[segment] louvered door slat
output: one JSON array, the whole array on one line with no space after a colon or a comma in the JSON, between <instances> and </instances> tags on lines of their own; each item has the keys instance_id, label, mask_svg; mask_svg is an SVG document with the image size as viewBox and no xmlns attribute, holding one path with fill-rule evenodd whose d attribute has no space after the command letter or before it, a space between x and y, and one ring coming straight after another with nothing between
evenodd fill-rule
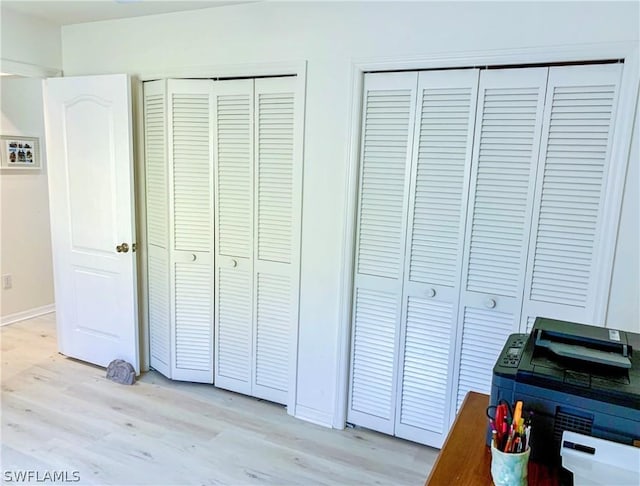
<instances>
[{"instance_id":1,"label":"louvered door slat","mask_svg":"<svg viewBox=\"0 0 640 486\"><path fill-rule=\"evenodd\" d=\"M403 254L402 237L405 222L403 216L406 204L406 192L407 156L415 93L410 89L402 89L370 90L366 92L363 134L358 249L357 269L359 273L382 277L399 278Z\"/></svg>"},{"instance_id":2,"label":"louvered door slat","mask_svg":"<svg viewBox=\"0 0 640 486\"><path fill-rule=\"evenodd\" d=\"M174 246L176 250L199 251L211 251L211 246L211 159L210 100L209 92L197 93L178 92L174 90L171 94L172 128L173 202L174 226ZM179 85L174 82L171 86L177 89Z\"/></svg>"},{"instance_id":3,"label":"louvered door slat","mask_svg":"<svg viewBox=\"0 0 640 486\"><path fill-rule=\"evenodd\" d=\"M477 74L471 75L465 87L441 87L425 88L422 93L422 101L414 201L412 220L413 232L411 238L409 277L411 281L454 287L459 280L459 274L461 220L464 214L463 204L465 177L470 164L471 131L469 126L475 111L475 85ZM444 117L451 118L451 123L447 128L451 131L455 131L457 135L443 135L429 122Z\"/></svg>"},{"instance_id":4,"label":"louvered door slat","mask_svg":"<svg viewBox=\"0 0 640 486\"><path fill-rule=\"evenodd\" d=\"M291 303L292 290L289 276L258 273L256 277L256 323L255 380L257 395L281 403L286 403L287 399L289 372L289 342L292 329Z\"/></svg>"},{"instance_id":5,"label":"louvered door slat","mask_svg":"<svg viewBox=\"0 0 640 486\"><path fill-rule=\"evenodd\" d=\"M453 313L452 304L429 301L425 299L409 298L406 322L406 330L404 342L404 357L400 415L399 419L400 423L442 434L444 430L448 413L446 409L449 371L449 353Z\"/></svg>"},{"instance_id":6,"label":"louvered door slat","mask_svg":"<svg viewBox=\"0 0 640 486\"><path fill-rule=\"evenodd\" d=\"M280 93L261 92L256 94L256 175L257 185L256 190L258 223L257 228L257 257L261 260L290 263L292 247L293 190L294 108L294 92Z\"/></svg>"},{"instance_id":7,"label":"louvered door slat","mask_svg":"<svg viewBox=\"0 0 640 486\"><path fill-rule=\"evenodd\" d=\"M253 112L252 82L250 80L245 93L225 94L221 93L216 96L217 136L217 207L219 236L217 241L219 254L223 255L249 258L251 254L252 228L252 176L253 166L252 162Z\"/></svg>"},{"instance_id":8,"label":"louvered door slat","mask_svg":"<svg viewBox=\"0 0 640 486\"><path fill-rule=\"evenodd\" d=\"M166 249L168 240L167 173L166 144L166 115L165 111L166 97L163 80L152 83L145 83L144 115L145 119L145 161L147 185L146 189L147 213L147 237L150 244Z\"/></svg>"},{"instance_id":9,"label":"louvered door slat","mask_svg":"<svg viewBox=\"0 0 640 486\"><path fill-rule=\"evenodd\" d=\"M170 303L169 280L169 263L167 250L149 246L147 255L148 275L148 306L150 353L150 366L166 376L170 377L171 357L170 314L171 308Z\"/></svg>"},{"instance_id":10,"label":"louvered door slat","mask_svg":"<svg viewBox=\"0 0 640 486\"><path fill-rule=\"evenodd\" d=\"M200 372L207 375L211 375L213 354L212 341L212 326L213 322L212 307L212 276L209 262L199 263L185 263L177 262L174 270L175 300L175 378L199 381L191 378L192 374L197 376L194 372ZM188 378L181 378L181 371L183 376Z\"/></svg>"},{"instance_id":11,"label":"louvered door slat","mask_svg":"<svg viewBox=\"0 0 640 486\"><path fill-rule=\"evenodd\" d=\"M578 322L590 322L589 308L593 303L593 266L599 238L600 209L608 167L621 66L611 65L552 68L550 72L540 164L535 216L531 239L531 251L527 281L527 300L525 307L538 310L546 317L555 317Z\"/></svg>"},{"instance_id":12,"label":"louvered door slat","mask_svg":"<svg viewBox=\"0 0 640 486\"><path fill-rule=\"evenodd\" d=\"M537 152L541 103L544 99L544 87L534 80L528 88L495 88L487 86L481 93L482 97L481 111L478 116L477 157L477 166L474 183L474 206L471 214L470 244L466 290L514 297L518 297L522 255L526 248L527 223L530 212L530 194L529 186ZM518 119L519 131L506 139L499 128L509 126L514 119ZM502 267L494 272L486 272L487 267L493 268L497 259L503 262ZM492 129L487 130L487 123Z\"/></svg>"},{"instance_id":13,"label":"louvered door slat","mask_svg":"<svg viewBox=\"0 0 640 486\"><path fill-rule=\"evenodd\" d=\"M530 333L533 328L533 326L535 322L536 316L527 316L526 321L525 327L525 331L528 335Z\"/></svg>"},{"instance_id":14,"label":"louvered door slat","mask_svg":"<svg viewBox=\"0 0 640 486\"><path fill-rule=\"evenodd\" d=\"M480 308L466 307L462 316L464 324L463 329L457 399L457 410L459 409L468 391L475 391L489 394L491 390L492 371L498 356L508 336L513 332L514 315Z\"/></svg>"},{"instance_id":15,"label":"louvered door slat","mask_svg":"<svg viewBox=\"0 0 640 486\"><path fill-rule=\"evenodd\" d=\"M392 420L393 391L395 343L398 314L397 297L386 293L362 289L358 289L355 299L354 332L352 359L351 384L351 410L380 418L387 422Z\"/></svg>"},{"instance_id":16,"label":"louvered door slat","mask_svg":"<svg viewBox=\"0 0 640 486\"><path fill-rule=\"evenodd\" d=\"M145 155L146 205L147 277L149 338L150 355L149 365L167 377L171 377L171 317L169 266L168 162L166 147L166 81L161 81L144 82L144 133Z\"/></svg>"},{"instance_id":17,"label":"louvered door slat","mask_svg":"<svg viewBox=\"0 0 640 486\"><path fill-rule=\"evenodd\" d=\"M218 275L218 286L216 331L217 335L216 354L216 385L240 392L251 394L252 336L253 328L252 323L251 286L252 277L248 268L219 268Z\"/></svg>"}]
</instances>

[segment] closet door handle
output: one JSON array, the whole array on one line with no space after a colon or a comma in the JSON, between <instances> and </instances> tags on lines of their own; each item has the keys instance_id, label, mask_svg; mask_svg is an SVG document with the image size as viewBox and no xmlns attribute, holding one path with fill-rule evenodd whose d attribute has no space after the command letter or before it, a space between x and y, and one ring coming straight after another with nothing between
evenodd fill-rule
<instances>
[{"instance_id":1,"label":"closet door handle","mask_svg":"<svg viewBox=\"0 0 640 486\"><path fill-rule=\"evenodd\" d=\"M236 259L232 259L231 262L231 266L234 268L238 266L238 261Z\"/></svg>"},{"instance_id":2,"label":"closet door handle","mask_svg":"<svg viewBox=\"0 0 640 486\"><path fill-rule=\"evenodd\" d=\"M197 260L197 256L196 254L192 254L191 257L191 261L194 262Z\"/></svg>"},{"instance_id":3,"label":"closet door handle","mask_svg":"<svg viewBox=\"0 0 640 486\"><path fill-rule=\"evenodd\" d=\"M429 288L426 293L428 297L435 297L436 293L436 292L435 288Z\"/></svg>"},{"instance_id":4,"label":"closet door handle","mask_svg":"<svg viewBox=\"0 0 640 486\"><path fill-rule=\"evenodd\" d=\"M485 306L490 309L491 309L495 308L497 303L495 299L493 298L487 298L485 302Z\"/></svg>"}]
</instances>

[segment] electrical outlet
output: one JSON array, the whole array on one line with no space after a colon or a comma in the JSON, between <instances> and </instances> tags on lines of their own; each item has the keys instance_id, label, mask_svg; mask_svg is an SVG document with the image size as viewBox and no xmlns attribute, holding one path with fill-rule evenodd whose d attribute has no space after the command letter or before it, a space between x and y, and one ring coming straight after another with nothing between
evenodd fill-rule
<instances>
[{"instance_id":1,"label":"electrical outlet","mask_svg":"<svg viewBox=\"0 0 640 486\"><path fill-rule=\"evenodd\" d=\"M11 289L12 287L12 275L10 274L4 274L6 275L2 275L2 285L3 289Z\"/></svg>"}]
</instances>

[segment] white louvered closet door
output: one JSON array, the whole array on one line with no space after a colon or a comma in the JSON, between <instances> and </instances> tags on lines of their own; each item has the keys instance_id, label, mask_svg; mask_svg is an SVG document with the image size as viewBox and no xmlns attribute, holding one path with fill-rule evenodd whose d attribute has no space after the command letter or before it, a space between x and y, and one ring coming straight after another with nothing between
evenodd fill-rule
<instances>
[{"instance_id":1,"label":"white louvered closet door","mask_svg":"<svg viewBox=\"0 0 640 486\"><path fill-rule=\"evenodd\" d=\"M349 400L347 421L390 434L394 432L398 369L397 365L400 325L411 151L416 105L417 73L366 74L364 81L363 109L355 271L354 279Z\"/></svg>"},{"instance_id":2,"label":"white louvered closet door","mask_svg":"<svg viewBox=\"0 0 640 486\"><path fill-rule=\"evenodd\" d=\"M172 378L179 380L213 383L213 198L212 190L214 186L212 168L213 143L211 118L212 84L210 80L168 80L168 119L169 133L168 142L170 185L171 269L171 291L173 306L172 332L173 340Z\"/></svg>"},{"instance_id":3,"label":"white louvered closet door","mask_svg":"<svg viewBox=\"0 0 640 486\"><path fill-rule=\"evenodd\" d=\"M521 309L530 225L548 68L524 68L483 71L480 76L470 191L466 228L463 274L458 321L459 333L458 337L457 404L458 409L467 392L472 390L486 393L490 391L492 371L496 359L508 335L518 330Z\"/></svg>"},{"instance_id":4,"label":"white louvered closet door","mask_svg":"<svg viewBox=\"0 0 640 486\"><path fill-rule=\"evenodd\" d=\"M150 366L167 377L171 376L171 316L169 270L169 235L168 174L166 145L167 123L166 114L166 81L160 80L144 83L144 128L146 187L148 302L149 333L150 341Z\"/></svg>"},{"instance_id":5,"label":"white louvered closet door","mask_svg":"<svg viewBox=\"0 0 640 486\"><path fill-rule=\"evenodd\" d=\"M252 394L253 352L253 197L254 192L253 165L254 79L222 81L213 83L214 97L213 115L215 162L216 253L215 326L215 384L219 387L246 394Z\"/></svg>"},{"instance_id":6,"label":"white louvered closet door","mask_svg":"<svg viewBox=\"0 0 640 486\"><path fill-rule=\"evenodd\" d=\"M479 70L421 71L418 80L418 109L415 129L404 277L404 290L399 353L400 361L395 432L397 436L441 448L450 424L450 400L454 367L455 339L464 237L464 228L471 161Z\"/></svg>"},{"instance_id":7,"label":"white louvered closet door","mask_svg":"<svg viewBox=\"0 0 640 486\"><path fill-rule=\"evenodd\" d=\"M522 317L522 329L537 316L598 325L603 324L594 313L595 304L608 295L596 295L597 286L602 276L597 266L602 223L602 208L607 177L619 86L622 70L622 64L602 65L551 67L549 74L541 148Z\"/></svg>"},{"instance_id":8,"label":"white louvered closet door","mask_svg":"<svg viewBox=\"0 0 640 486\"><path fill-rule=\"evenodd\" d=\"M254 103L255 121L254 146L254 264L253 287L254 336L253 347L254 358L252 395L283 404L292 403L289 384L295 377L295 336L298 322L302 175L302 150L300 130L304 123L297 77L255 79Z\"/></svg>"}]
</instances>

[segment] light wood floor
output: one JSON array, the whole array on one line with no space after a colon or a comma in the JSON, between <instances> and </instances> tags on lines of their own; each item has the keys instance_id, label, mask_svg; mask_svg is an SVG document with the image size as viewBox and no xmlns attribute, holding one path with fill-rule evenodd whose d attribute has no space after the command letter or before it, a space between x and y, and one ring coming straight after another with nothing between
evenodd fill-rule
<instances>
[{"instance_id":1,"label":"light wood floor","mask_svg":"<svg viewBox=\"0 0 640 486\"><path fill-rule=\"evenodd\" d=\"M174 484L279 484L329 484L336 485L367 484L422 485L437 455L437 450L362 429L331 430L293 418L281 406L217 389L210 385L173 382L154 372L145 373L134 386L118 385L106 379L104 369L63 357L56 352L55 315L49 315L1 327L2 371L2 463L3 479L7 470L68 471L70 478L73 471L79 471L80 484L149 485Z\"/></svg>"}]
</instances>

